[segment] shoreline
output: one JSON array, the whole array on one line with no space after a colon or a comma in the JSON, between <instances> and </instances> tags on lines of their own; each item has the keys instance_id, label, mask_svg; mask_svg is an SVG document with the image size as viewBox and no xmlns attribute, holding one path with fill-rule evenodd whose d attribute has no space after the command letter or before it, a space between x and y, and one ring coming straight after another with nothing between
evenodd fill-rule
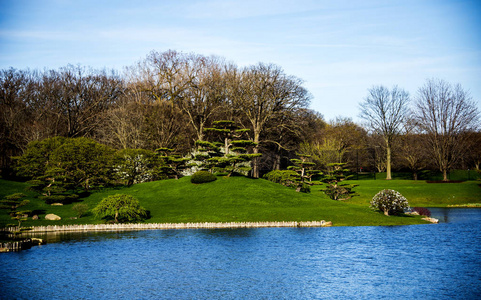
<instances>
[{"instance_id":1,"label":"shoreline","mask_svg":"<svg viewBox=\"0 0 481 300\"><path fill-rule=\"evenodd\" d=\"M96 224L74 225L59 225L37 226L30 227L31 229L24 232L25 233L60 232L96 231L118 231L141 230L157 230L180 229L225 229L248 228L302 227L331 227L333 222L321 220L322 221L294 221L272 222L212 222L190 223L142 223ZM8 228L3 228L2 231L11 231L17 228L15 227Z\"/></svg>"}]
</instances>

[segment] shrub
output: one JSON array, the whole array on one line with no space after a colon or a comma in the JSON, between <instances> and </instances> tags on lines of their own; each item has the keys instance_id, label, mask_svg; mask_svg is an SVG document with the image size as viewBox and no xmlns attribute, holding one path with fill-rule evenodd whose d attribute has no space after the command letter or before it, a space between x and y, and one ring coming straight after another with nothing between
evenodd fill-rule
<instances>
[{"instance_id":1,"label":"shrub","mask_svg":"<svg viewBox=\"0 0 481 300\"><path fill-rule=\"evenodd\" d=\"M424 207L414 207L413 210L414 211L418 213L420 215L421 215L429 217L431 216L431 214L430 210Z\"/></svg>"},{"instance_id":2,"label":"shrub","mask_svg":"<svg viewBox=\"0 0 481 300\"><path fill-rule=\"evenodd\" d=\"M297 172L292 170L274 170L264 175L263 178L264 178L270 181L281 184L285 186L292 187L297 187L297 183L299 179L299 176Z\"/></svg>"},{"instance_id":3,"label":"shrub","mask_svg":"<svg viewBox=\"0 0 481 300\"><path fill-rule=\"evenodd\" d=\"M9 195L5 196L5 199L10 200L18 200L24 197L26 197L26 195L22 193L16 193Z\"/></svg>"},{"instance_id":4,"label":"shrub","mask_svg":"<svg viewBox=\"0 0 481 300\"><path fill-rule=\"evenodd\" d=\"M88 211L88 205L81 203L76 203L72 208L76 213L77 217L80 218Z\"/></svg>"},{"instance_id":5,"label":"shrub","mask_svg":"<svg viewBox=\"0 0 481 300\"><path fill-rule=\"evenodd\" d=\"M111 195L101 200L101 201L92 211L95 216L102 218L114 219L114 223L123 222L131 222L142 221L148 218L149 213L142 207L140 205L139 201L134 197L130 195L122 194L118 194L114 195Z\"/></svg>"},{"instance_id":6,"label":"shrub","mask_svg":"<svg viewBox=\"0 0 481 300\"><path fill-rule=\"evenodd\" d=\"M373 209L382 211L386 215L394 215L402 213L405 209L409 209L409 205L407 199L398 192L394 190L386 189L377 193L373 198L370 203L370 207Z\"/></svg>"},{"instance_id":7,"label":"shrub","mask_svg":"<svg viewBox=\"0 0 481 300\"><path fill-rule=\"evenodd\" d=\"M210 182L217 180L217 177L209 172L207 171L198 171L192 175L191 179L191 183L198 184Z\"/></svg>"}]
</instances>

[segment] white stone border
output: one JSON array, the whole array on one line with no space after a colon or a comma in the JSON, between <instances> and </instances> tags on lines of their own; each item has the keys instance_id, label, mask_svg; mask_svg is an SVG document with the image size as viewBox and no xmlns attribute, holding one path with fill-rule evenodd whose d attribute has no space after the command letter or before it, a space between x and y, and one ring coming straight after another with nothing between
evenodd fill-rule
<instances>
[{"instance_id":1,"label":"white stone border","mask_svg":"<svg viewBox=\"0 0 481 300\"><path fill-rule=\"evenodd\" d=\"M331 227L333 222L321 220L323 221L311 221L265 222L224 222L214 223L210 222L200 223L146 223L112 224L97 224L75 225L59 225L37 226L31 227L31 230L25 231L26 233L37 232L56 232L79 231L113 231L136 230L170 229L211 229L234 228L256 228L279 227ZM5 228L11 230L15 228Z\"/></svg>"}]
</instances>

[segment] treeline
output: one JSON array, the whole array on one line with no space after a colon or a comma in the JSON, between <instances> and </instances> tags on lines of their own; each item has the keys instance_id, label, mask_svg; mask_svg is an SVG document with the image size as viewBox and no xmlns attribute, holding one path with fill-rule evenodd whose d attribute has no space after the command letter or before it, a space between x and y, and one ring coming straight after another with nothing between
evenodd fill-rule
<instances>
[{"instance_id":1,"label":"treeline","mask_svg":"<svg viewBox=\"0 0 481 300\"><path fill-rule=\"evenodd\" d=\"M1 165L4 172L11 167L10 157L21 154L30 142L56 136L71 137L87 137L117 149L148 149L169 148L187 156L192 150L197 140L205 140L205 130L218 120L232 120L244 128L249 128L249 138L257 144L253 151L264 155L254 163L253 176L258 175L261 169L279 168L280 158L295 150L297 145L320 130L325 124L320 115L308 109L310 96L299 78L287 75L279 66L262 63L244 68L240 68L217 57L207 57L200 55L169 51L161 53L153 52L133 66L127 68L122 76L114 71L94 70L79 66L69 66L56 70L37 71L8 69L0 71L1 139Z\"/></svg>"},{"instance_id":2,"label":"treeline","mask_svg":"<svg viewBox=\"0 0 481 300\"><path fill-rule=\"evenodd\" d=\"M182 156L192 156L198 141L214 140L205 128L212 128L216 121L233 121L242 129L247 129L245 138L253 142L248 152L262 155L252 160L251 176L258 177L271 170L286 168L299 153L309 154L320 170L330 163L344 163L353 171L383 171L386 167L386 145L382 132L362 127L346 117L326 123L321 114L309 109L310 95L299 78L286 74L279 66L261 63L241 68L218 57L189 54L170 50L165 52L152 52L135 64L126 68L122 74L112 70L98 70L71 65L55 70L23 70L9 69L0 71L0 165L3 177L13 173L12 157L22 155L30 143L53 137L88 138L114 149L143 149L151 151L162 148L169 149ZM397 169L410 169L414 172L420 169L439 169L431 154L427 131L400 130L395 133L398 137L388 146L392 148L392 168ZM457 153L449 168L478 168L481 160L479 131L474 133L462 152Z\"/></svg>"}]
</instances>

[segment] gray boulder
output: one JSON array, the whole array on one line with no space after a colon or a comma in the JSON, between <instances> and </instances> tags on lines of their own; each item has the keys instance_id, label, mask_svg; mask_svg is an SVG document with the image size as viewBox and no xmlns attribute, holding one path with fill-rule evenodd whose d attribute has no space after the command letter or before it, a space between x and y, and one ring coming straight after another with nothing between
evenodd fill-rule
<instances>
[{"instance_id":1,"label":"gray boulder","mask_svg":"<svg viewBox=\"0 0 481 300\"><path fill-rule=\"evenodd\" d=\"M45 217L46 220L61 220L61 217L58 216L54 214L47 214Z\"/></svg>"}]
</instances>

